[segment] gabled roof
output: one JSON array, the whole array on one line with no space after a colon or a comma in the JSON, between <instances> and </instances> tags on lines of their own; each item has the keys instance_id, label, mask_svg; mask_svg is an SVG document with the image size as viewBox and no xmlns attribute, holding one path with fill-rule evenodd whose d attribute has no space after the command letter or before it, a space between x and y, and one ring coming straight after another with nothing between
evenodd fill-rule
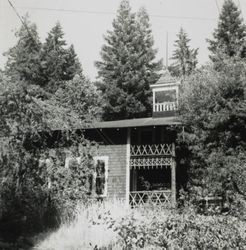
<instances>
[{"instance_id":1,"label":"gabled roof","mask_svg":"<svg viewBox=\"0 0 246 250\"><path fill-rule=\"evenodd\" d=\"M173 117L162 117L154 118L150 117L146 118L139 118L135 119L119 120L111 121L97 122L93 123L86 128L88 129L99 128L128 128L141 127L152 126L171 125L180 125L181 123L177 116Z\"/></svg>"}]
</instances>

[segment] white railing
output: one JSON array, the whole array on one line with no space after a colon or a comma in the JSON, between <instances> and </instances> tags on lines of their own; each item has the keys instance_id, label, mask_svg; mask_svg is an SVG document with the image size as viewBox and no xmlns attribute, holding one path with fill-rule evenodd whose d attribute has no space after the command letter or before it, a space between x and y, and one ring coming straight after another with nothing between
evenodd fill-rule
<instances>
[{"instance_id":1,"label":"white railing","mask_svg":"<svg viewBox=\"0 0 246 250\"><path fill-rule=\"evenodd\" d=\"M166 207L171 207L171 199L172 195L171 190L163 190L159 191L131 191L130 194L130 205L133 207L145 205L149 205L153 206L160 205Z\"/></svg>"},{"instance_id":2,"label":"white railing","mask_svg":"<svg viewBox=\"0 0 246 250\"><path fill-rule=\"evenodd\" d=\"M138 156L169 156L173 155L173 148L172 144L151 144L147 145L131 145L130 149L130 153L131 157Z\"/></svg>"},{"instance_id":3,"label":"white railing","mask_svg":"<svg viewBox=\"0 0 246 250\"><path fill-rule=\"evenodd\" d=\"M153 111L156 112L172 111L176 111L178 109L178 105L177 102L166 102L162 103L155 103L153 107Z\"/></svg>"}]
</instances>

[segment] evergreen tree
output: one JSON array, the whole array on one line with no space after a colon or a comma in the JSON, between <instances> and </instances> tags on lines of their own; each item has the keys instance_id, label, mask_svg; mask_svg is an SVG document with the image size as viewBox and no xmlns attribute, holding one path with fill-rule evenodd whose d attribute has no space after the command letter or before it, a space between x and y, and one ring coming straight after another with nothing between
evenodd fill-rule
<instances>
[{"instance_id":1,"label":"evergreen tree","mask_svg":"<svg viewBox=\"0 0 246 250\"><path fill-rule=\"evenodd\" d=\"M113 21L113 31L109 31L105 39L107 44L102 47L101 53L102 61L96 62L99 78L103 81L98 86L102 92L104 101L103 111L104 110L103 118L107 120L114 119L120 119L143 116L147 113L151 106L149 101L150 93L149 85L156 82L159 77L158 72L162 63L154 61L156 52L153 48L153 39L149 23L148 15L144 9L140 10L137 16L131 10L128 0L123 0L120 5L117 16Z\"/></svg>"},{"instance_id":2,"label":"evergreen tree","mask_svg":"<svg viewBox=\"0 0 246 250\"><path fill-rule=\"evenodd\" d=\"M66 80L70 80L77 74L81 74L82 72L81 66L78 60L75 52L73 46L67 49L66 46L66 42L63 37L64 37L64 32L63 34L62 28L59 21L50 31L43 46L41 56L43 73L44 79L45 77L46 88L48 91L54 93L62 82Z\"/></svg>"},{"instance_id":3,"label":"evergreen tree","mask_svg":"<svg viewBox=\"0 0 246 250\"><path fill-rule=\"evenodd\" d=\"M197 62L197 57L198 49L190 49L189 44L190 40L184 30L181 28L177 36L178 38L175 42L174 46L176 47L171 58L174 62L171 64L169 68L170 72L173 76L182 77L189 75L196 67L198 60Z\"/></svg>"},{"instance_id":4,"label":"evergreen tree","mask_svg":"<svg viewBox=\"0 0 246 250\"><path fill-rule=\"evenodd\" d=\"M16 45L3 55L8 57L5 69L6 74L14 80L23 80L28 83L42 84L42 79L40 75L40 59L39 54L40 56L41 43L38 36L37 29L36 25L32 23L28 20L28 15L24 19L24 25L21 26L20 30L16 32L15 36L17 37L18 41Z\"/></svg>"},{"instance_id":5,"label":"evergreen tree","mask_svg":"<svg viewBox=\"0 0 246 250\"><path fill-rule=\"evenodd\" d=\"M210 57L213 62L218 62L219 58L224 57L220 54L224 54L230 57L237 55L244 59L246 55L246 27L244 23L242 18L240 17L241 13L238 8L232 0L225 0L224 4L221 11L219 18L218 26L215 30L213 34L214 40L208 40L209 44L209 49L211 53Z\"/></svg>"}]
</instances>

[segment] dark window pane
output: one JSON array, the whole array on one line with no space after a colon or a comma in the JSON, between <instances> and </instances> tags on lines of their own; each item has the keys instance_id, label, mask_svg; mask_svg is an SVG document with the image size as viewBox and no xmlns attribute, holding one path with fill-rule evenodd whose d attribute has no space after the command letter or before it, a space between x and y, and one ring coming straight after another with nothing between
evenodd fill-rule
<instances>
[{"instance_id":1,"label":"dark window pane","mask_svg":"<svg viewBox=\"0 0 246 250\"><path fill-rule=\"evenodd\" d=\"M175 102L176 100L176 90L174 89L175 90L171 90L159 91L155 93L155 103L171 102Z\"/></svg>"},{"instance_id":2,"label":"dark window pane","mask_svg":"<svg viewBox=\"0 0 246 250\"><path fill-rule=\"evenodd\" d=\"M102 160L97 160L96 169L96 194L101 195L104 193L105 185L105 162Z\"/></svg>"}]
</instances>

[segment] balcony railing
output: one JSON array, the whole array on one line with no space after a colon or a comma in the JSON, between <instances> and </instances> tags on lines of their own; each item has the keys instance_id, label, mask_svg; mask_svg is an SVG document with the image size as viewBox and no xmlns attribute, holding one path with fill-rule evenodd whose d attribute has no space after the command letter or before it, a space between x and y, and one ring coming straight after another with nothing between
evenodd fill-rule
<instances>
[{"instance_id":1,"label":"balcony railing","mask_svg":"<svg viewBox=\"0 0 246 250\"><path fill-rule=\"evenodd\" d=\"M163 103L155 103L153 107L153 111L156 112L174 111L178 110L178 106L177 102L165 102Z\"/></svg>"},{"instance_id":2,"label":"balcony railing","mask_svg":"<svg viewBox=\"0 0 246 250\"><path fill-rule=\"evenodd\" d=\"M163 190L159 191L131 191L130 194L130 205L133 207L146 205L147 206L153 206L160 205L164 207L171 207L171 199L172 195L171 190Z\"/></svg>"}]
</instances>

